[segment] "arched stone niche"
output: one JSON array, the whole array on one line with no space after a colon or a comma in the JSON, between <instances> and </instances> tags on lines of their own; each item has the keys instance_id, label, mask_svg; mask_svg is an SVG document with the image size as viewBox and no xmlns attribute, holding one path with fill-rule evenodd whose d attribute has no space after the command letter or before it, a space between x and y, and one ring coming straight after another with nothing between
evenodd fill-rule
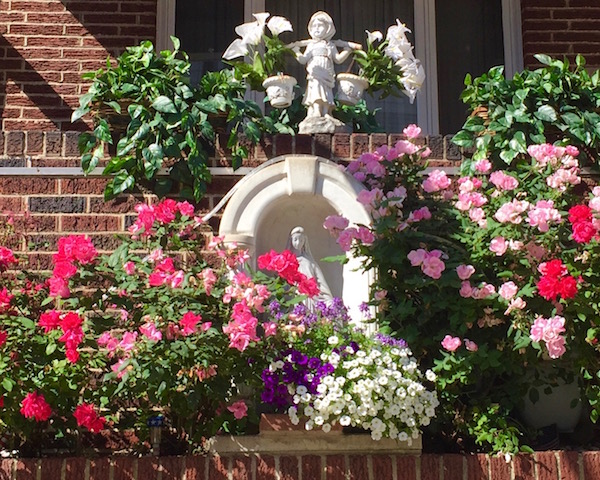
<instances>
[{"instance_id":1,"label":"arched stone niche","mask_svg":"<svg viewBox=\"0 0 600 480\"><path fill-rule=\"evenodd\" d=\"M351 224L369 225L371 220L367 211L357 200L357 195L365 187L344 171L340 165L320 157L308 155L289 155L275 158L253 171L238 183L224 211L220 224L219 235L224 236L225 242L235 242L241 247L249 249L254 263L258 256L272 249L279 251L285 249L290 230L297 226L303 226L308 236L312 253L315 259L344 254L335 240L322 225L327 215L338 214L348 218ZM361 259L351 257L346 265L318 261L334 296L340 296L349 308L353 319L359 319L358 305L367 300L372 276L360 270Z\"/></svg>"}]
</instances>

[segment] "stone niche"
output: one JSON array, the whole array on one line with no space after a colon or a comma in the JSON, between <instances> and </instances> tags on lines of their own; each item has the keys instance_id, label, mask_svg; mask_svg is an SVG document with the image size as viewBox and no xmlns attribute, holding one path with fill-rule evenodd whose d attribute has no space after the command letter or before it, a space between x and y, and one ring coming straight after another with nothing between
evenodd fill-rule
<instances>
[{"instance_id":1,"label":"stone niche","mask_svg":"<svg viewBox=\"0 0 600 480\"><path fill-rule=\"evenodd\" d=\"M342 166L323 158L310 155L287 155L274 158L253 171L241 180L228 195L231 195L223 214L218 235L224 236L225 242L235 242L241 247L249 250L256 268L256 257L272 249L279 251L284 250L291 230L297 226L303 226L307 235L313 256L318 262L334 296L341 297L350 310L353 320L359 319L358 306L368 298L372 275L359 270L362 263L360 258L349 257L349 261L344 265L319 261L323 258L344 254L333 237L322 226L327 215L338 214L349 219L351 225L370 225L370 217L365 208L357 200L357 194L365 187L344 171Z\"/></svg>"}]
</instances>

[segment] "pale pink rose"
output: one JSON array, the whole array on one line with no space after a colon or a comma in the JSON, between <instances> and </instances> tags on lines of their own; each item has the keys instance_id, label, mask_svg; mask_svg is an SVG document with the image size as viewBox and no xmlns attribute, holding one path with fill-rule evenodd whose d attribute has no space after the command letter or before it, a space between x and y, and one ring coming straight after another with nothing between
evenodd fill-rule
<instances>
[{"instance_id":1,"label":"pale pink rose","mask_svg":"<svg viewBox=\"0 0 600 480\"><path fill-rule=\"evenodd\" d=\"M592 194L596 197L600 197L600 186L597 186L592 189Z\"/></svg>"},{"instance_id":2,"label":"pale pink rose","mask_svg":"<svg viewBox=\"0 0 600 480\"><path fill-rule=\"evenodd\" d=\"M427 251L423 249L420 249L416 250L410 251L407 257L411 263L412 266L418 266L422 264L427 255Z\"/></svg>"},{"instance_id":3,"label":"pale pink rose","mask_svg":"<svg viewBox=\"0 0 600 480\"><path fill-rule=\"evenodd\" d=\"M536 342L540 342L543 338L547 320L542 317L537 317L532 325L530 329L530 337L532 341Z\"/></svg>"},{"instance_id":4,"label":"pale pink rose","mask_svg":"<svg viewBox=\"0 0 600 480\"><path fill-rule=\"evenodd\" d=\"M361 226L360 226L356 235L356 238L362 242L363 244L368 245L372 244L374 242L375 238L374 234L368 228Z\"/></svg>"},{"instance_id":5,"label":"pale pink rose","mask_svg":"<svg viewBox=\"0 0 600 480\"><path fill-rule=\"evenodd\" d=\"M489 249L493 252L498 256L502 256L506 251L508 247L508 245L506 241L503 236L498 236L491 240Z\"/></svg>"},{"instance_id":6,"label":"pale pink rose","mask_svg":"<svg viewBox=\"0 0 600 480\"><path fill-rule=\"evenodd\" d=\"M135 274L136 267L133 261L127 261L123 266L124 271L129 275L132 275L134 272Z\"/></svg>"},{"instance_id":7,"label":"pale pink rose","mask_svg":"<svg viewBox=\"0 0 600 480\"><path fill-rule=\"evenodd\" d=\"M524 308L526 307L526 302L520 297L518 297L511 300L510 299L509 305L505 312L504 313L505 315L509 315L512 311L525 309Z\"/></svg>"},{"instance_id":8,"label":"pale pink rose","mask_svg":"<svg viewBox=\"0 0 600 480\"><path fill-rule=\"evenodd\" d=\"M477 299L483 299L488 297L494 294L496 291L495 287L491 284L485 282L473 293L473 297Z\"/></svg>"},{"instance_id":9,"label":"pale pink rose","mask_svg":"<svg viewBox=\"0 0 600 480\"><path fill-rule=\"evenodd\" d=\"M462 341L457 337L453 337L449 335L446 335L442 341L441 344L444 349L448 351L453 352L459 348L462 343Z\"/></svg>"},{"instance_id":10,"label":"pale pink rose","mask_svg":"<svg viewBox=\"0 0 600 480\"><path fill-rule=\"evenodd\" d=\"M479 224L483 221L484 223L485 219L485 214L484 210L478 207L470 209L469 212L469 216L470 220L474 222Z\"/></svg>"},{"instance_id":11,"label":"pale pink rose","mask_svg":"<svg viewBox=\"0 0 600 480\"><path fill-rule=\"evenodd\" d=\"M429 175L427 179L423 181L422 185L425 192L431 193L446 189L451 186L451 180L447 176L445 172L440 170L433 170Z\"/></svg>"},{"instance_id":12,"label":"pale pink rose","mask_svg":"<svg viewBox=\"0 0 600 480\"><path fill-rule=\"evenodd\" d=\"M547 348L549 356L554 359L561 357L566 351L565 344L565 337L559 337L553 340L545 343Z\"/></svg>"},{"instance_id":13,"label":"pale pink rose","mask_svg":"<svg viewBox=\"0 0 600 480\"><path fill-rule=\"evenodd\" d=\"M418 138L421 133L421 128L414 124L410 124L405 128L403 130L404 135L409 139L413 139Z\"/></svg>"},{"instance_id":14,"label":"pale pink rose","mask_svg":"<svg viewBox=\"0 0 600 480\"><path fill-rule=\"evenodd\" d=\"M520 224L522 220L520 215L528 209L530 204L526 201L519 201L513 198L513 200L502 205L494 215L497 220L502 223L507 223Z\"/></svg>"},{"instance_id":15,"label":"pale pink rose","mask_svg":"<svg viewBox=\"0 0 600 480\"><path fill-rule=\"evenodd\" d=\"M428 158L431 154L432 152L430 148L428 147L427 147L420 153L421 158Z\"/></svg>"},{"instance_id":16,"label":"pale pink rose","mask_svg":"<svg viewBox=\"0 0 600 480\"><path fill-rule=\"evenodd\" d=\"M509 281L502 284L498 292L503 299L509 300L513 298L517 293L518 292L518 288L516 284L511 281Z\"/></svg>"},{"instance_id":17,"label":"pale pink rose","mask_svg":"<svg viewBox=\"0 0 600 480\"><path fill-rule=\"evenodd\" d=\"M548 232L550 223L560 223L562 219L558 210L554 208L554 203L551 199L550 201L540 200L536 204L528 213L528 221L531 226L537 226L540 232Z\"/></svg>"},{"instance_id":18,"label":"pale pink rose","mask_svg":"<svg viewBox=\"0 0 600 480\"><path fill-rule=\"evenodd\" d=\"M349 251L351 247L353 239L357 237L358 231L356 228L346 228L348 229L341 231L337 240L338 245L342 248L343 251Z\"/></svg>"},{"instance_id":19,"label":"pale pink rose","mask_svg":"<svg viewBox=\"0 0 600 480\"><path fill-rule=\"evenodd\" d=\"M508 248L512 251L517 251L521 250L524 246L523 242L514 240L509 240L508 243Z\"/></svg>"},{"instance_id":20,"label":"pale pink rose","mask_svg":"<svg viewBox=\"0 0 600 480\"><path fill-rule=\"evenodd\" d=\"M475 342L465 338L464 340L465 346L468 351L475 352L478 350L478 346Z\"/></svg>"},{"instance_id":21,"label":"pale pink rose","mask_svg":"<svg viewBox=\"0 0 600 480\"><path fill-rule=\"evenodd\" d=\"M468 265L462 264L457 267L456 268L457 273L460 280L468 280L472 275L475 271L475 269L472 265Z\"/></svg>"},{"instance_id":22,"label":"pale pink rose","mask_svg":"<svg viewBox=\"0 0 600 480\"><path fill-rule=\"evenodd\" d=\"M324 224L323 223L324 228L331 232L331 233L336 234L348 227L349 221L344 217L340 215L331 215L326 217Z\"/></svg>"},{"instance_id":23,"label":"pale pink rose","mask_svg":"<svg viewBox=\"0 0 600 480\"><path fill-rule=\"evenodd\" d=\"M589 200L589 207L593 210L597 212L600 212L600 196L596 196Z\"/></svg>"},{"instance_id":24,"label":"pale pink rose","mask_svg":"<svg viewBox=\"0 0 600 480\"><path fill-rule=\"evenodd\" d=\"M441 275L445 268L445 264L439 257L435 256L428 256L422 261L421 268L424 274L430 277L436 279L440 279Z\"/></svg>"},{"instance_id":25,"label":"pale pink rose","mask_svg":"<svg viewBox=\"0 0 600 480\"><path fill-rule=\"evenodd\" d=\"M496 171L490 174L490 182L494 184L499 190L503 190L508 191L515 189L519 184L518 180L502 171Z\"/></svg>"},{"instance_id":26,"label":"pale pink rose","mask_svg":"<svg viewBox=\"0 0 600 480\"><path fill-rule=\"evenodd\" d=\"M492 168L492 166L491 162L487 159L481 159L483 160L478 160L475 164L475 170L480 173L485 173L489 172Z\"/></svg>"},{"instance_id":27,"label":"pale pink rose","mask_svg":"<svg viewBox=\"0 0 600 480\"><path fill-rule=\"evenodd\" d=\"M464 281L461 283L461 287L459 291L460 296L464 298L471 298L473 295L474 290L469 281Z\"/></svg>"},{"instance_id":28,"label":"pale pink rose","mask_svg":"<svg viewBox=\"0 0 600 480\"><path fill-rule=\"evenodd\" d=\"M468 193L482 186L482 181L475 177L460 177L457 182L459 186L459 193Z\"/></svg>"}]
</instances>

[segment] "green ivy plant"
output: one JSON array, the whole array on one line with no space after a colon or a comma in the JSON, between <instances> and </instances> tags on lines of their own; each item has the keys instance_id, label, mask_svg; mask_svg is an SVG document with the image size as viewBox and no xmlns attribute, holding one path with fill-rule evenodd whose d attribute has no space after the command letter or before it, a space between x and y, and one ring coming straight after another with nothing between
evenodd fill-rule
<instances>
[{"instance_id":1,"label":"green ivy plant","mask_svg":"<svg viewBox=\"0 0 600 480\"><path fill-rule=\"evenodd\" d=\"M460 97L468 105L470 114L463 127L453 138L453 142L462 147L474 149L473 161L489 158L496 166L510 165L518 158L525 158L527 145L557 142L562 145L571 144L582 150L582 157L589 162L598 157L600 146L600 71L590 74L585 68L585 58L578 54L572 67L568 60L557 60L545 55L534 55L543 67L532 71L528 70L515 74L511 80L504 76L503 67L494 67L480 77L473 79L468 73L465 79L465 89Z\"/></svg>"},{"instance_id":2,"label":"green ivy plant","mask_svg":"<svg viewBox=\"0 0 600 480\"><path fill-rule=\"evenodd\" d=\"M229 135L227 146L231 151L233 167L237 169L248 155L249 143L257 144L263 132L273 133L287 130L280 124L264 117L258 105L243 98L246 88L245 84L235 79L232 71L212 72L203 79L198 87L190 86L188 74L190 67L188 56L180 50L180 41L171 36L174 49L157 52L150 41L144 41L139 46L129 47L117 60L116 67L107 59L106 68L84 74L82 78L92 80L89 91L80 98L80 106L72 115L73 122L88 114L92 114L94 129L80 135L79 144L83 171L88 175L99 165L104 156L107 146L116 144L110 160L104 168L103 174L112 176L105 189L105 198L109 199L140 186L162 197L178 185L181 189L181 196L198 200L202 197L211 178L208 166L209 152L213 149L215 138L215 125L224 120ZM160 175L161 169L170 167L168 176Z\"/></svg>"}]
</instances>

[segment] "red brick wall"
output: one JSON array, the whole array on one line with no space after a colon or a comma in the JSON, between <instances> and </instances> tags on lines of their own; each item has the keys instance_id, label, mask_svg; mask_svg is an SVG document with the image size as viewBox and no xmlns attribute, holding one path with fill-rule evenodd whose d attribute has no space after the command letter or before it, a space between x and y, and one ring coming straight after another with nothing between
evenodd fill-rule
<instances>
[{"instance_id":1,"label":"red brick wall","mask_svg":"<svg viewBox=\"0 0 600 480\"><path fill-rule=\"evenodd\" d=\"M0 478L11 478L15 480L56 479L104 480L111 478L118 480L152 480L160 478L164 480L228 480L277 480L406 480L597 480L600 476L600 452L585 452L550 451L518 456L507 464L503 458L485 455L424 455L420 456L371 454L365 455L318 455L293 456L263 455L164 457L64 458L24 459L0 459Z\"/></svg>"},{"instance_id":2,"label":"red brick wall","mask_svg":"<svg viewBox=\"0 0 600 480\"><path fill-rule=\"evenodd\" d=\"M10 246L18 252L28 252L29 266L34 269L47 269L60 236L76 233L88 233L99 250L109 250L115 246L115 233L123 232L132 220L135 203L156 201L154 197L146 195L123 195L109 202L104 201L103 192L106 181L103 177L87 177L55 173L51 176L36 175L38 168L57 167L78 167L80 163L77 147L78 132L43 132L37 131L13 132L0 133L0 214L15 214L15 225L19 234L10 238ZM266 138L248 162L252 167L267 159L286 154L312 154L336 161L347 161L384 144L392 145L402 136L381 134L338 134L334 135L299 135L294 137L285 135ZM432 136L424 139L433 151L431 165L444 166L456 165L461 158L460 151L450 143L450 137ZM237 175L214 176L206 196L198 205L204 212L212 209L224 195L241 177ZM219 167L222 159L214 156L212 166ZM3 240L0 227L0 245Z\"/></svg>"},{"instance_id":3,"label":"red brick wall","mask_svg":"<svg viewBox=\"0 0 600 480\"><path fill-rule=\"evenodd\" d=\"M88 88L81 82L81 74L102 67L108 55L116 56L127 46L136 44L145 39L154 40L156 28L156 0L104 0L100 1L80 0L1 0L0 5L0 107L1 129L5 131L43 130L48 131L61 131L86 128L82 122L74 126L69 122L72 109L78 107L78 97Z\"/></svg>"},{"instance_id":4,"label":"red brick wall","mask_svg":"<svg viewBox=\"0 0 600 480\"><path fill-rule=\"evenodd\" d=\"M594 69L600 68L600 1L596 0L521 0L522 13L524 62L526 68L534 68L540 66L532 56L537 53L542 53L561 58L565 55L572 59L577 53L585 56L589 66Z\"/></svg>"}]
</instances>

